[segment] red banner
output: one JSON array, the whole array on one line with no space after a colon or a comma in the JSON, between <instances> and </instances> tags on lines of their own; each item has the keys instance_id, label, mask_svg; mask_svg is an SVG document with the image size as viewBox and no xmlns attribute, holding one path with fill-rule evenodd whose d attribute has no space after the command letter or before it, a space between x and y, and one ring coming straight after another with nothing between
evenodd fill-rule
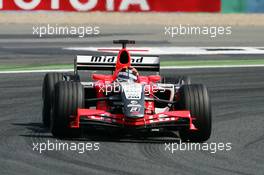
<instances>
[{"instance_id":1,"label":"red banner","mask_svg":"<svg viewBox=\"0 0 264 175\"><path fill-rule=\"evenodd\" d=\"M0 10L43 10L66 11L107 11L111 11L136 12L146 12L150 11L165 12L219 12L221 7L221 0L0 0Z\"/></svg>"}]
</instances>

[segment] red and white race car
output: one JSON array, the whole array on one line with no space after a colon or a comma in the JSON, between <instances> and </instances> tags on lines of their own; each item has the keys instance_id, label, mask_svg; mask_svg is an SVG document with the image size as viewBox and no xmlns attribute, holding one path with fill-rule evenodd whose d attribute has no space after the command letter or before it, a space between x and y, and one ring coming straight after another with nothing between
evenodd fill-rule
<instances>
[{"instance_id":1,"label":"red and white race car","mask_svg":"<svg viewBox=\"0 0 264 175\"><path fill-rule=\"evenodd\" d=\"M153 56L131 56L126 46L128 44L134 44L136 41L122 40L118 40L113 43L120 43L123 47L119 51L118 56L78 56L75 60L75 67L74 74L60 73L47 73L44 79L43 86L43 113L42 118L45 126L50 126L52 134L56 137L66 137L78 132L79 129L87 127L96 129L97 127L104 128L114 128L129 131L145 131L150 132L154 129L159 130L179 131L182 140L196 142L202 142L208 140L211 134L211 108L207 90L205 86L200 84L191 84L190 78L182 76L168 77L161 77L159 73L160 69L159 57ZM113 72L110 74L91 74L92 81L81 81L79 75L80 71L87 71L89 70L97 71L100 70L104 71L109 70ZM154 72L157 74L151 75L142 75L147 73Z\"/></svg>"}]
</instances>

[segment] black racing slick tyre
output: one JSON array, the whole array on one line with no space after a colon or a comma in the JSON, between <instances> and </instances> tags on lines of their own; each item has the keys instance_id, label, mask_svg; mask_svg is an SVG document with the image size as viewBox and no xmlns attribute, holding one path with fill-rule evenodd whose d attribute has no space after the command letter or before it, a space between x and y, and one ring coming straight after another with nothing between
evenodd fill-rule
<instances>
[{"instance_id":1,"label":"black racing slick tyre","mask_svg":"<svg viewBox=\"0 0 264 175\"><path fill-rule=\"evenodd\" d=\"M52 97L55 85L57 83L60 81L63 81L63 74L61 73L47 73L44 78L42 88L42 98L43 102L42 113L42 121L44 125L44 126L48 127L50 126L51 110L52 101L53 97Z\"/></svg>"},{"instance_id":2,"label":"black racing slick tyre","mask_svg":"<svg viewBox=\"0 0 264 175\"><path fill-rule=\"evenodd\" d=\"M211 107L210 100L208 95L207 88L203 85L197 84L193 85L184 85L179 89L179 93L180 99L178 105L178 109L187 110L191 111L191 115L193 118L193 123L198 130L195 131L187 129L188 130L180 130L180 136L183 141L198 142L203 142L209 139L211 134L212 121L211 116L212 116L211 111Z\"/></svg>"},{"instance_id":3,"label":"black racing slick tyre","mask_svg":"<svg viewBox=\"0 0 264 175\"><path fill-rule=\"evenodd\" d=\"M83 108L84 106L84 89L80 82L74 82L70 81L68 82L64 81L66 82L60 82L56 84L54 93L54 101L52 118L51 123L51 133L56 137L75 137L79 135L79 130L70 128L69 127L72 117L77 115L77 109L79 108Z\"/></svg>"},{"instance_id":4,"label":"black racing slick tyre","mask_svg":"<svg viewBox=\"0 0 264 175\"><path fill-rule=\"evenodd\" d=\"M191 84L191 78L188 76L177 76L175 77L163 77L162 83L165 83L178 84L181 86L182 85L187 85Z\"/></svg>"}]
</instances>

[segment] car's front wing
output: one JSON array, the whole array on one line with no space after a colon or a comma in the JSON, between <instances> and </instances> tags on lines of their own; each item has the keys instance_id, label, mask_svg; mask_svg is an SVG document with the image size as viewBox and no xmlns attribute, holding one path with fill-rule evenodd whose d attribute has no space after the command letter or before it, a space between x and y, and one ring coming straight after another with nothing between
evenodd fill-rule
<instances>
[{"instance_id":1,"label":"car's front wing","mask_svg":"<svg viewBox=\"0 0 264 175\"><path fill-rule=\"evenodd\" d=\"M191 116L189 111L173 111L163 112L156 114L150 115L146 115L142 118L130 118L126 117L122 114L112 114L108 112L102 110L88 109L78 109L77 116L71 116L73 120L70 123L69 127L74 128L79 128L83 126L106 126L113 127L132 128L139 129L164 128L168 127L168 128L177 130L177 129L182 127L187 128L191 130L197 130L192 121L193 120Z\"/></svg>"}]
</instances>

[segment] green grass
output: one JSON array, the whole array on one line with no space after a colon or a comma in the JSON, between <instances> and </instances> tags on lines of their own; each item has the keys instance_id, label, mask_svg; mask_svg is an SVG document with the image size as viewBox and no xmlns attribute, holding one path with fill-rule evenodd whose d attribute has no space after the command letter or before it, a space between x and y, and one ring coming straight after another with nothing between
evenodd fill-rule
<instances>
[{"instance_id":1,"label":"green grass","mask_svg":"<svg viewBox=\"0 0 264 175\"><path fill-rule=\"evenodd\" d=\"M165 61L161 61L161 66L180 66L182 67L187 66L185 67L192 66L230 66L249 65L264 65L264 59L248 59L244 60L186 60ZM37 70L46 70L50 69L54 70L58 69L73 69L73 64L35 64L23 65L7 64L5 65L0 65L0 71L18 71Z\"/></svg>"},{"instance_id":2,"label":"green grass","mask_svg":"<svg viewBox=\"0 0 264 175\"><path fill-rule=\"evenodd\" d=\"M73 70L73 65L71 64L56 64L58 65L52 64L43 65L35 64L31 64L29 65L0 65L0 71L18 71L35 70L41 70L56 69L54 70L59 69L70 69L72 68Z\"/></svg>"}]
</instances>

